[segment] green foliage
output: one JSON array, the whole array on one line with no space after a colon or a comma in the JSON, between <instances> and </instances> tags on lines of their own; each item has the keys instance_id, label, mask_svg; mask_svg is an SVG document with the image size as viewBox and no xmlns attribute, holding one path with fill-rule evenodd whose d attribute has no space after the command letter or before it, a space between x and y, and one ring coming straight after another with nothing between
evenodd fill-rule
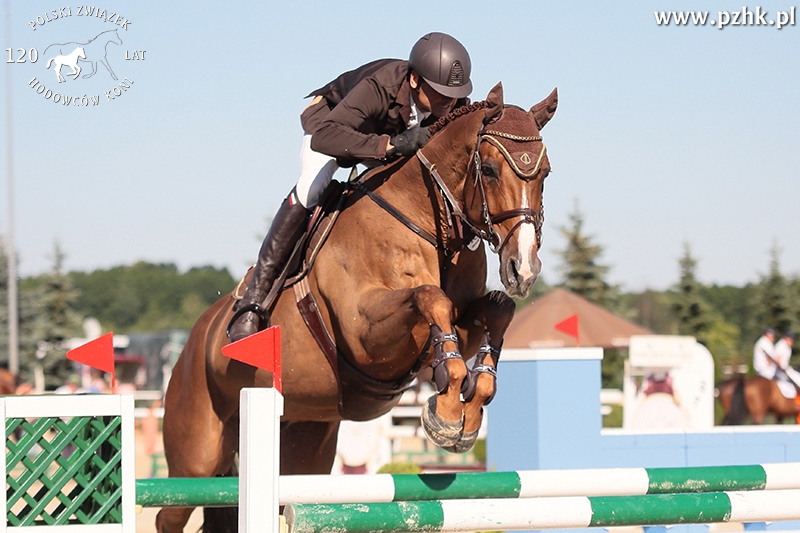
<instances>
[{"instance_id":1,"label":"green foliage","mask_svg":"<svg viewBox=\"0 0 800 533\"><path fill-rule=\"evenodd\" d=\"M593 242L593 238L585 234L583 216L576 202L574 212L569 215L571 226L558 228L567 241L566 248L558 252L562 259L561 271L563 275L562 287L582 296L588 300L599 305L613 308L617 305L618 288L610 285L605 280L609 267L598 264L598 259L602 254L603 248Z\"/></svg>"},{"instance_id":2,"label":"green foliage","mask_svg":"<svg viewBox=\"0 0 800 533\"><path fill-rule=\"evenodd\" d=\"M65 255L57 242L54 246L53 266L51 272L39 277L38 283L33 289L26 292L21 304L20 328L22 341L20 348L20 380L33 382L33 369L40 365L43 371L46 389L51 390L64 383L66 379L72 372L72 364L66 358L67 349L63 344L67 339L82 335L82 316L74 307L77 294L63 269Z\"/></svg>"},{"instance_id":3,"label":"green foliage","mask_svg":"<svg viewBox=\"0 0 800 533\"><path fill-rule=\"evenodd\" d=\"M780 271L779 260L780 250L777 244L772 247L769 272L766 276L762 276L757 298L757 316L759 320L761 329L771 327L780 333L796 328L798 307L796 299L792 299L787 280Z\"/></svg>"},{"instance_id":4,"label":"green foliage","mask_svg":"<svg viewBox=\"0 0 800 533\"><path fill-rule=\"evenodd\" d=\"M673 334L677 329L676 320L672 310L672 292L658 292L651 290L647 290L641 293L628 293L620 296L620 302L623 307L632 310L628 319L658 334Z\"/></svg>"},{"instance_id":5,"label":"green foliage","mask_svg":"<svg viewBox=\"0 0 800 533\"><path fill-rule=\"evenodd\" d=\"M487 443L485 439L477 439L472 450L473 455L476 461L481 464L485 464L487 459Z\"/></svg>"},{"instance_id":6,"label":"green foliage","mask_svg":"<svg viewBox=\"0 0 800 533\"><path fill-rule=\"evenodd\" d=\"M421 467L412 463L406 462L393 462L381 466L377 472L381 474L421 474L423 471Z\"/></svg>"},{"instance_id":7,"label":"green foliage","mask_svg":"<svg viewBox=\"0 0 800 533\"><path fill-rule=\"evenodd\" d=\"M697 262L692 255L689 244L684 243L684 254L679 261L680 269L680 277L676 289L676 294L672 306L673 311L677 319L677 328L680 335L694 336L699 342L706 344L706 334L711 327L714 320L711 306L701 297L700 286L695 274Z\"/></svg>"},{"instance_id":8,"label":"green foliage","mask_svg":"<svg viewBox=\"0 0 800 533\"><path fill-rule=\"evenodd\" d=\"M79 293L77 306L85 315L97 318L105 328L121 333L175 329L190 329L199 316L218 299L232 290L236 283L226 269L218 269L209 266L193 268L182 275L174 264L156 264L140 262L130 266L120 266L105 270L99 270L89 273L74 272L70 274Z\"/></svg>"}]
</instances>

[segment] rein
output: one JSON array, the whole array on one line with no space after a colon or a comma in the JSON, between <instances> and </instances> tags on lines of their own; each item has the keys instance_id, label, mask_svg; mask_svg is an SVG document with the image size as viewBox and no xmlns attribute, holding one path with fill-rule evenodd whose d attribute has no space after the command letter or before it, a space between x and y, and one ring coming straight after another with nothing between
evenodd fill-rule
<instances>
[{"instance_id":1,"label":"rein","mask_svg":"<svg viewBox=\"0 0 800 533\"><path fill-rule=\"evenodd\" d=\"M421 150L416 152L417 157L429 173L444 199L448 228L451 236L464 238L462 225L467 227L475 236L465 246L472 251L476 250L481 239L487 241L493 253L499 253L507 243L512 234L524 224L533 224L537 238L537 246L541 247L544 218L544 205L540 211L532 208L517 208L490 215L485 192L479 151L481 142L486 140L498 149L515 172L522 179L530 177L538 172L546 150L543 145L536 164L531 173L523 173L515 163L511 155L495 137L500 137L519 142L533 142L542 140L541 136L521 136L482 128L478 133L476 144L472 157L475 170L475 181L473 186L479 190L481 201L481 222L487 229L483 229L471 221L461 208L458 202L445 183L434 163L428 160ZM417 225L387 201L360 182L356 182L353 186L402 223L412 231L448 256L452 256L455 252L447 247L443 242ZM522 217L502 240L493 226L515 217Z\"/></svg>"},{"instance_id":2,"label":"rein","mask_svg":"<svg viewBox=\"0 0 800 533\"><path fill-rule=\"evenodd\" d=\"M417 151L417 156L425 167L439 188L445 200L448 212L448 223L451 228L458 228L456 217L473 232L476 236L489 244L493 253L499 253L506 244L511 235L525 223L533 224L537 237L537 246L541 247L542 235L542 228L544 221L544 205L541 212L531 208L520 208L504 211L494 215L490 214L484 188L479 149L481 143L486 139L499 149L518 176L522 175L511 156L494 137L501 137L520 142L542 141L541 136L532 136L526 137L494 131L486 131L482 129L478 134L476 145L473 155L473 162L475 169L475 180L474 187L479 189L481 200L481 214L482 222L489 230L484 230L473 223L462 210L436 168L435 164L430 162L421 151ZM514 217L523 217L523 219L513 226L501 243L500 235L494 230L494 225ZM526 177L533 176L539 169L545 153L544 144L535 167ZM472 250L477 249L477 241L473 240L468 246Z\"/></svg>"}]
</instances>

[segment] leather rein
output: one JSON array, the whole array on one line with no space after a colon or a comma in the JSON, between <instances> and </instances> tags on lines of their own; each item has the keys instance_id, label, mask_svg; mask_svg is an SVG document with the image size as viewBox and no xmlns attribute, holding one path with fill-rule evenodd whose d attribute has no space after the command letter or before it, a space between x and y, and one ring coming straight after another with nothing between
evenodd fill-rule
<instances>
[{"instance_id":1,"label":"leather rein","mask_svg":"<svg viewBox=\"0 0 800 533\"><path fill-rule=\"evenodd\" d=\"M465 246L472 251L477 249L480 240L487 241L493 253L499 253L506 244L513 233L524 224L533 224L537 237L537 246L541 247L544 218L544 204L539 212L532 208L517 208L490 215L484 187L479 148L481 143L486 139L492 141L494 137L501 137L520 142L533 142L542 140L541 136L532 136L524 137L491 130L486 131L482 128L478 135L472 158L475 169L473 187L479 190L481 201L481 222L487 229L480 228L468 218L438 172L435 163L431 163L421 151L417 151L416 155L433 179L445 201L446 218L450 235L454 237L463 237L462 223L475 235ZM355 187L366 195L382 208L410 229L435 247L450 255L456 253L449 249L438 239L417 225L384 199L366 187L360 182L356 182ZM516 217L523 217L512 228L502 241L494 226L504 221ZM530 175L534 175L538 171L546 150L543 144L536 166ZM506 151L500 149L507 161L511 156ZM493 141L494 146L500 146L499 142Z\"/></svg>"}]
</instances>

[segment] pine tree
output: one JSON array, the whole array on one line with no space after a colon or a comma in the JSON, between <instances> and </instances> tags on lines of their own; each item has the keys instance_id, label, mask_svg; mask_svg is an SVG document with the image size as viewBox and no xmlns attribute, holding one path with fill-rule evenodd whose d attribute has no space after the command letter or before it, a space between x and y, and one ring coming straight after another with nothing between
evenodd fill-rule
<instances>
[{"instance_id":1,"label":"pine tree","mask_svg":"<svg viewBox=\"0 0 800 533\"><path fill-rule=\"evenodd\" d=\"M684 243L684 254L679 261L680 273L680 280L675 288L676 292L675 299L672 305L672 309L678 321L678 334L693 336L701 343L707 344L706 336L712 327L715 319L712 307L701 296L702 285L696 279L697 260L692 256L690 244Z\"/></svg>"},{"instance_id":2,"label":"pine tree","mask_svg":"<svg viewBox=\"0 0 800 533\"><path fill-rule=\"evenodd\" d=\"M23 357L27 366L23 377L28 380L32 380L32 372L36 365L41 365L45 379L45 388L51 390L63 384L72 371L72 363L66 359L66 348L63 341L81 335L81 318L74 308L74 304L77 294L63 270L65 255L57 242L54 246L53 267L50 273L43 277L41 286L34 292L37 302L35 314L25 316L25 322L28 330L36 341L35 349L30 345Z\"/></svg>"},{"instance_id":3,"label":"pine tree","mask_svg":"<svg viewBox=\"0 0 800 533\"><path fill-rule=\"evenodd\" d=\"M560 233L567 239L567 245L565 249L558 252L562 259L561 271L563 275L562 287L582 296L588 300L602 306L609 307L615 307L618 294L618 288L607 283L605 279L610 267L598 264L598 260L604 249L599 245L594 243L592 238L584 233L584 223L583 216L576 201L574 212L569 215L571 226L559 228Z\"/></svg>"},{"instance_id":4,"label":"pine tree","mask_svg":"<svg viewBox=\"0 0 800 533\"><path fill-rule=\"evenodd\" d=\"M757 293L757 313L763 328L770 327L775 329L779 333L793 329L795 325L795 311L791 296L789 283L780 271L780 248L776 242L770 251L770 264L769 273L761 278Z\"/></svg>"}]
</instances>

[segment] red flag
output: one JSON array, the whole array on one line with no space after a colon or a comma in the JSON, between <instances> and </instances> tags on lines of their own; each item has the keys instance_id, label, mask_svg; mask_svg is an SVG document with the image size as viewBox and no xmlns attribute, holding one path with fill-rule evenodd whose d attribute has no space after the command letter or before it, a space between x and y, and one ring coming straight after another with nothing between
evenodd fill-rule
<instances>
[{"instance_id":1,"label":"red flag","mask_svg":"<svg viewBox=\"0 0 800 533\"><path fill-rule=\"evenodd\" d=\"M222 347L222 354L230 358L273 373L273 387L282 394L281 353L281 345L280 326L273 326L262 331L235 342Z\"/></svg>"},{"instance_id":2,"label":"red flag","mask_svg":"<svg viewBox=\"0 0 800 533\"><path fill-rule=\"evenodd\" d=\"M113 340L113 333L110 332L69 351L66 354L67 359L76 362L110 373L112 378L112 391L115 391L115 370Z\"/></svg>"},{"instance_id":3,"label":"red flag","mask_svg":"<svg viewBox=\"0 0 800 533\"><path fill-rule=\"evenodd\" d=\"M564 333L576 339L576 345L580 348L579 336L578 332L579 328L579 323L578 314L574 314L558 323L554 326L556 330Z\"/></svg>"}]
</instances>

